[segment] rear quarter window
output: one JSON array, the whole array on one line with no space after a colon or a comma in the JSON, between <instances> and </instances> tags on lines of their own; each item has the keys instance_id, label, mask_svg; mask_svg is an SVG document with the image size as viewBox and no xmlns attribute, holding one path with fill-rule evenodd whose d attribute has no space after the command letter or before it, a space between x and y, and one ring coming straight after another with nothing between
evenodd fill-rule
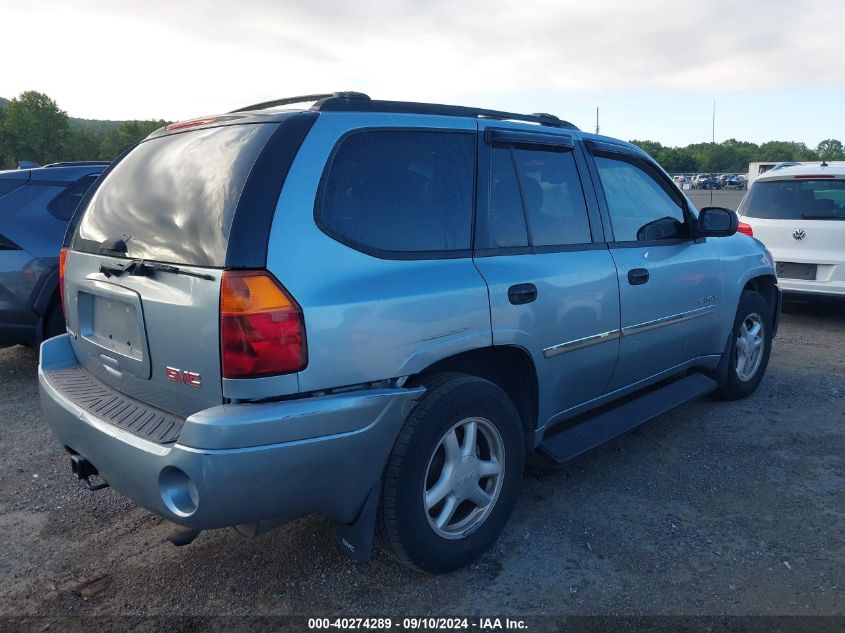
<instances>
[{"instance_id":1,"label":"rear quarter window","mask_svg":"<svg viewBox=\"0 0 845 633\"><path fill-rule=\"evenodd\" d=\"M47 206L49 212L58 219L66 222L71 219L77 207L85 194L91 186L96 180L99 174L89 174L80 178L66 187L65 189L49 202Z\"/></svg>"},{"instance_id":2,"label":"rear quarter window","mask_svg":"<svg viewBox=\"0 0 845 633\"><path fill-rule=\"evenodd\" d=\"M459 256L470 252L474 179L475 133L429 130L368 130L353 133L341 140L324 174L315 211L317 223L331 237L360 251L383 257Z\"/></svg>"}]
</instances>

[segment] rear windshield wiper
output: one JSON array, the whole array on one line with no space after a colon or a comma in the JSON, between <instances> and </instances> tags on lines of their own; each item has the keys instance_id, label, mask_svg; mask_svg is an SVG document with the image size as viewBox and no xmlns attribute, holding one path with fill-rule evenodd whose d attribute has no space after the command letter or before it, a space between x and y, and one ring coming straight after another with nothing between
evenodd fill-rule
<instances>
[{"instance_id":1,"label":"rear windshield wiper","mask_svg":"<svg viewBox=\"0 0 845 633\"><path fill-rule=\"evenodd\" d=\"M195 277L203 279L212 280L216 279L213 275L186 270L174 265L160 263L158 262L146 262L142 260L134 260L125 264L118 263L110 264L101 264L99 271L107 277L118 276L128 272L131 276L148 276L152 271L165 272Z\"/></svg>"}]
</instances>

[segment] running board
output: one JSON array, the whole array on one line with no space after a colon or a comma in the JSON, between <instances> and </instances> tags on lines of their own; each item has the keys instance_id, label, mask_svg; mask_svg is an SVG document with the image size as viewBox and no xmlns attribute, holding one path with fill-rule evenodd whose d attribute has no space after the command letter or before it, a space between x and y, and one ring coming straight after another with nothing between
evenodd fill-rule
<instances>
[{"instance_id":1,"label":"running board","mask_svg":"<svg viewBox=\"0 0 845 633\"><path fill-rule=\"evenodd\" d=\"M703 374L695 373L629 401L560 433L546 438L538 448L556 463L564 463L602 444L635 428L651 419L715 390L717 386L716 382Z\"/></svg>"}]
</instances>

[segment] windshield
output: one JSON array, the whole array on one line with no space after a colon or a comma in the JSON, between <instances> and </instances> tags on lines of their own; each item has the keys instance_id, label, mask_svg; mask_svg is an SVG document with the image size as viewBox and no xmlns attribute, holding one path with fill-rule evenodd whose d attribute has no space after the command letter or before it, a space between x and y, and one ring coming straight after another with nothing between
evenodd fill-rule
<instances>
[{"instance_id":1,"label":"windshield","mask_svg":"<svg viewBox=\"0 0 845 633\"><path fill-rule=\"evenodd\" d=\"M102 244L122 240L126 246L126 258L221 268L224 264L232 220L246 180L264 144L278 126L273 124L247 124L201 129L152 139L137 146L111 171L93 196L81 220L73 242L73 249L100 254Z\"/></svg>"},{"instance_id":2,"label":"windshield","mask_svg":"<svg viewBox=\"0 0 845 633\"><path fill-rule=\"evenodd\" d=\"M759 181L754 183L738 209L739 215L757 218L794 220L801 219L845 220L845 179L809 179L805 180Z\"/></svg>"}]
</instances>

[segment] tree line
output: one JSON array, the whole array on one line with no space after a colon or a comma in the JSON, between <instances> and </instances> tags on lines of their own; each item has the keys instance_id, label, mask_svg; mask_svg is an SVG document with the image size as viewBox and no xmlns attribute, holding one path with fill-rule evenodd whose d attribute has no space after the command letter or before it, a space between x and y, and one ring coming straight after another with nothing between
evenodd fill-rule
<instances>
[{"instance_id":1,"label":"tree line","mask_svg":"<svg viewBox=\"0 0 845 633\"><path fill-rule=\"evenodd\" d=\"M161 120L109 122L70 118L48 95L34 91L26 91L11 100L0 99L0 169L15 169L19 160L32 161L41 165L55 162L85 160L112 160L125 150L168 122Z\"/></svg>"},{"instance_id":2,"label":"tree line","mask_svg":"<svg viewBox=\"0 0 845 633\"><path fill-rule=\"evenodd\" d=\"M110 122L72 119L47 95L34 91L27 91L9 101L0 98L0 168L15 168L18 161L27 160L42 164L53 162L79 160L112 160L125 150L168 122L161 120ZM751 142L729 139L720 143L696 143L681 147L670 147L654 141L630 141L651 155L670 173L732 172L744 174L750 162L845 160L845 149L838 139L826 139L813 149L801 142L783 141L770 141L759 145Z\"/></svg>"},{"instance_id":3,"label":"tree line","mask_svg":"<svg viewBox=\"0 0 845 633\"><path fill-rule=\"evenodd\" d=\"M658 142L633 140L631 142L650 154L669 173L746 173L750 162L761 162L845 160L845 150L840 140L830 139L821 141L816 148L810 148L805 143L788 141L771 141L758 145L751 142L729 139L720 143L696 143L681 147L672 147L664 146Z\"/></svg>"}]
</instances>

